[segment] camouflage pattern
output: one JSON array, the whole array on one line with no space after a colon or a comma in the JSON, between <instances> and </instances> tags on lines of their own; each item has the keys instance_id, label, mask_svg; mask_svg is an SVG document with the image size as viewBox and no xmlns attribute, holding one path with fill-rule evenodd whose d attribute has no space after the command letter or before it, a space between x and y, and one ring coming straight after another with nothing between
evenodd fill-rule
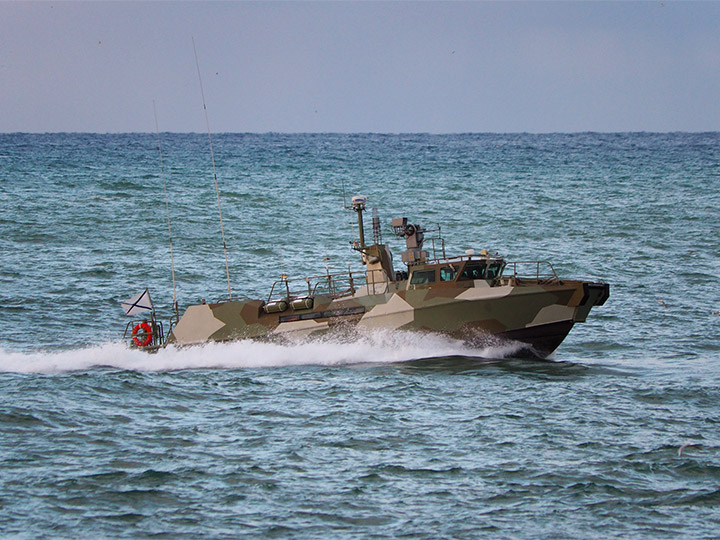
<instances>
[{"instance_id":1,"label":"camouflage pattern","mask_svg":"<svg viewBox=\"0 0 720 540\"><path fill-rule=\"evenodd\" d=\"M476 346L486 346L489 339L515 341L525 345L524 354L544 358L555 350L576 322L584 322L591 308L603 304L610 294L608 284L573 280L561 280L548 262L507 263L502 257L488 254L484 249L478 256L471 249L465 256L446 258L439 227L431 230L409 223L407 218L392 219L393 233L405 239L407 250L401 255L408 272L395 272L390 249L380 241L379 218L373 218L375 243L366 246L363 225L366 197L358 196L352 198L352 209L357 213L360 238L352 247L361 254L366 270L361 275L350 273L291 280L284 277L273 285L267 300L241 300L189 306L169 335L166 344L189 345L213 341L322 335L335 330L354 331L391 330L433 332L459 339ZM423 248L426 232L438 232L438 238L432 238L433 259ZM435 250L440 245L440 256Z\"/></svg>"},{"instance_id":2,"label":"camouflage pattern","mask_svg":"<svg viewBox=\"0 0 720 540\"><path fill-rule=\"evenodd\" d=\"M349 274L322 276L312 281L301 280L302 287L310 292L319 290L318 284L326 284L324 293L293 295L292 282L281 280L273 290L282 290L286 295L266 300L245 300L189 306L168 338L168 344L188 345L206 342L291 335L317 336L337 328L408 330L440 333L480 346L486 345L489 337L518 341L527 345L525 354L545 358L558 346L576 322L584 322L591 308L603 304L609 295L608 284L558 279L553 270L548 276L521 277L514 269L510 274L502 257L468 255L453 259L427 260L409 267L410 276L395 280L378 280L378 268L368 269L363 278ZM483 279L473 279L471 267L487 270L493 266L500 269L497 276L486 273ZM342 290L332 285L349 282L354 286ZM421 282L425 277L433 281Z\"/></svg>"}]
</instances>

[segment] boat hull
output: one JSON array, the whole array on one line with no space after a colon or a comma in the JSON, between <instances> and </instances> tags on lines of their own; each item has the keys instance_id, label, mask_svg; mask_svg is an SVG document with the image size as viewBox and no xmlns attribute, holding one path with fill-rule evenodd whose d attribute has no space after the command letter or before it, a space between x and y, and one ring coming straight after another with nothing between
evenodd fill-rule
<instances>
[{"instance_id":1,"label":"boat hull","mask_svg":"<svg viewBox=\"0 0 720 540\"><path fill-rule=\"evenodd\" d=\"M190 306L169 336L168 344L189 345L209 342L289 336L318 336L340 329L356 331L391 330L435 333L449 336L479 348L487 348L488 339L522 344L515 356L547 357L559 346L576 322L584 322L591 308L603 304L609 295L608 284L579 281L520 283L513 281L498 285L479 280L470 286L422 287L408 287L406 283L390 284L381 294L352 294L338 299L320 295L312 297L312 301L288 299L282 311L268 312L268 304L260 300L233 301Z\"/></svg>"}]
</instances>

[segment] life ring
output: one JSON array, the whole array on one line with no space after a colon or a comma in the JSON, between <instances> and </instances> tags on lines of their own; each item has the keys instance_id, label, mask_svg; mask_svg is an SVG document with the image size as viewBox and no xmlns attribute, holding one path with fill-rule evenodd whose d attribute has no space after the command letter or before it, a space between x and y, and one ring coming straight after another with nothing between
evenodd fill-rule
<instances>
[{"instance_id":1,"label":"life ring","mask_svg":"<svg viewBox=\"0 0 720 540\"><path fill-rule=\"evenodd\" d=\"M144 347L150 344L152 340L152 331L150 326L147 322L143 322L135 325L132 332L133 340L134 344L139 347ZM144 331L144 341L143 339L143 335L140 331Z\"/></svg>"}]
</instances>

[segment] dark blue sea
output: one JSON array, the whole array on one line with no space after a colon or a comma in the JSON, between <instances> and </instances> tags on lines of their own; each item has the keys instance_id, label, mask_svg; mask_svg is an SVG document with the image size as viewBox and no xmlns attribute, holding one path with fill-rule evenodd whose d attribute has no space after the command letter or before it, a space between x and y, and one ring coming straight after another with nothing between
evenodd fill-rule
<instances>
[{"instance_id":1,"label":"dark blue sea","mask_svg":"<svg viewBox=\"0 0 720 540\"><path fill-rule=\"evenodd\" d=\"M360 539L372 538L465 539L488 538L720 538L720 133L624 134L216 134L213 144L233 295L264 298L282 273L295 277L363 267L348 243L357 237L353 213L343 209L343 196L364 195L381 217L384 238L398 258L404 243L391 235L390 219L407 215L413 223L441 226L448 253L487 249L517 260L550 260L561 277L601 280L611 283L611 298L574 329L548 362L514 359L501 349L476 351L444 338L388 332L364 335L352 343L330 339L279 344L242 341L148 354L130 349L121 338L127 320L118 302L148 288L161 319L172 314L169 215L179 307L228 295L215 185L207 134L153 134L0 134L0 536L4 538L225 538Z\"/></svg>"}]
</instances>

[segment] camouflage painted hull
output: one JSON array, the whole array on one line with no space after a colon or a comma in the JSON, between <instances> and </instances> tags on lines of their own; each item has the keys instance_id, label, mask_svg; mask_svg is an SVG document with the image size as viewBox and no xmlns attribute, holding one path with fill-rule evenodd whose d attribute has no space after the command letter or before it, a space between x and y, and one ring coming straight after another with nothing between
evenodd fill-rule
<instances>
[{"instance_id":1,"label":"camouflage painted hull","mask_svg":"<svg viewBox=\"0 0 720 540\"><path fill-rule=\"evenodd\" d=\"M383 284L382 293L365 286L341 296L319 294L300 298L291 296L281 303L258 300L228 301L222 303L193 305L188 308L168 337L167 344L189 345L207 342L290 336L318 336L334 331L394 330L428 332L446 335L480 348L501 341L519 342L525 346L517 355L545 358L558 347L576 322L584 322L591 308L603 304L610 294L608 284L582 281L532 280L511 278L419 285L412 285L407 279Z\"/></svg>"},{"instance_id":2,"label":"camouflage painted hull","mask_svg":"<svg viewBox=\"0 0 720 540\"><path fill-rule=\"evenodd\" d=\"M584 322L591 308L603 304L609 296L609 286L604 283L560 279L548 261L507 262L503 257L483 250L478 254L471 248L463 256L447 257L440 228L428 229L411 223L405 217L392 219L393 234L405 240L407 250L401 254L407 271L395 271L391 250L383 242L379 217L373 216L373 244L365 243L363 216L367 197L357 196L352 198L352 208L357 214L360 239L351 244L361 255L365 271L325 275L291 280L285 275L273 285L267 300L228 301L190 306L172 329L165 343L183 346L215 341L321 336L334 331L348 335L370 331L412 331L445 335L480 349L502 342L514 342L523 345L516 354L545 358L558 347L576 322ZM430 241L432 254L423 248L426 240ZM426 233L437 232L437 237L426 239Z\"/></svg>"}]
</instances>

